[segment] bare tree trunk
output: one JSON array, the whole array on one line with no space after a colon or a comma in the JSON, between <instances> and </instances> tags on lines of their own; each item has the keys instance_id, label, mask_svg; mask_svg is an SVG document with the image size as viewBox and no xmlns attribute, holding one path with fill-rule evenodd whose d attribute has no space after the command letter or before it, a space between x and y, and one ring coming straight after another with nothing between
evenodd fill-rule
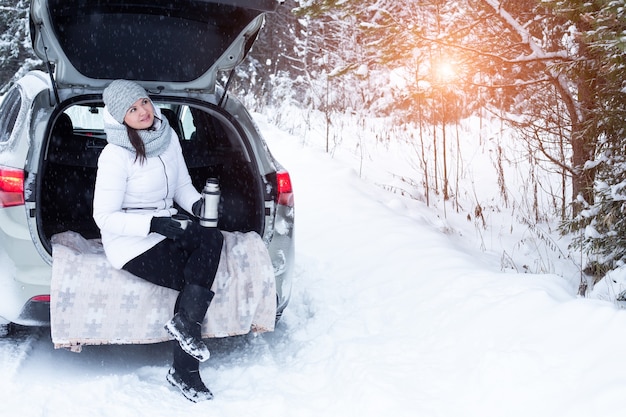
<instances>
[{"instance_id":1,"label":"bare tree trunk","mask_svg":"<svg viewBox=\"0 0 626 417\"><path fill-rule=\"evenodd\" d=\"M447 121L446 118L446 113L445 102L443 92L441 90L440 94L442 114L442 146L443 168L443 197L444 201L449 200L449 184L448 180L447 159L447 148L446 125Z\"/></svg>"}]
</instances>

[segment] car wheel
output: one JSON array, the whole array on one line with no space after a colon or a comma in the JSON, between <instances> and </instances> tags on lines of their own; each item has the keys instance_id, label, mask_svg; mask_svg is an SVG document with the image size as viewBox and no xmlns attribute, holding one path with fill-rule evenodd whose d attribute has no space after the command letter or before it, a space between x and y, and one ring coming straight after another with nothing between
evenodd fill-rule
<instances>
[{"instance_id":1,"label":"car wheel","mask_svg":"<svg viewBox=\"0 0 626 417\"><path fill-rule=\"evenodd\" d=\"M4 324L0 324L0 338L9 336L10 335L12 330L12 326L11 323L2 323Z\"/></svg>"}]
</instances>

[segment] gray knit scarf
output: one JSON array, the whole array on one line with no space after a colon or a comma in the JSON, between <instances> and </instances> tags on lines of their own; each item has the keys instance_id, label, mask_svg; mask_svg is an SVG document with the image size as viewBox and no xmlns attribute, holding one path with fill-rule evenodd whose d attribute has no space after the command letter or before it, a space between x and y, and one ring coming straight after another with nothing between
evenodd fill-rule
<instances>
[{"instance_id":1,"label":"gray knit scarf","mask_svg":"<svg viewBox=\"0 0 626 417\"><path fill-rule=\"evenodd\" d=\"M170 126L166 118L162 116L159 110L155 107L155 122L152 129L144 130L137 131L144 144L147 157L155 157L160 155L166 150L170 143L171 137L171 131ZM134 153L136 152L129 139L126 126L118 122L105 110L104 117L104 128L108 143L122 147Z\"/></svg>"}]
</instances>

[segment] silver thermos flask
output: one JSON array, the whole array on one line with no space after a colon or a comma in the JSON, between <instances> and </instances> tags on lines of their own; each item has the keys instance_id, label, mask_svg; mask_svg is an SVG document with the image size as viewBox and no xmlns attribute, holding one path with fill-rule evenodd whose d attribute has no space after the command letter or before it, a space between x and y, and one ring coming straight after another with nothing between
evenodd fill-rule
<instances>
[{"instance_id":1,"label":"silver thermos flask","mask_svg":"<svg viewBox=\"0 0 626 417\"><path fill-rule=\"evenodd\" d=\"M219 181L215 178L208 178L201 194L203 201L201 216L199 220L201 226L208 227L217 227L218 219L218 208L220 197Z\"/></svg>"}]
</instances>

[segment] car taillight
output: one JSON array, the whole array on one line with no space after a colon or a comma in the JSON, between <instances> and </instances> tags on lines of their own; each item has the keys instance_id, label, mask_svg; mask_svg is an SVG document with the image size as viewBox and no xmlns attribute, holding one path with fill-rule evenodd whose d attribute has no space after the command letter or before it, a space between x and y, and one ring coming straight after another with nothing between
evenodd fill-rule
<instances>
[{"instance_id":1,"label":"car taillight","mask_svg":"<svg viewBox=\"0 0 626 417\"><path fill-rule=\"evenodd\" d=\"M0 167L0 207L10 207L24 204L24 171L19 169Z\"/></svg>"},{"instance_id":2,"label":"car taillight","mask_svg":"<svg viewBox=\"0 0 626 417\"><path fill-rule=\"evenodd\" d=\"M284 205L290 207L294 207L294 199L291 181L289 175L287 171L279 171L276 176L277 180L277 184L278 192L277 201L279 205Z\"/></svg>"},{"instance_id":3,"label":"car taillight","mask_svg":"<svg viewBox=\"0 0 626 417\"><path fill-rule=\"evenodd\" d=\"M31 298L31 301L34 302L50 302L50 295L39 295Z\"/></svg>"}]
</instances>

